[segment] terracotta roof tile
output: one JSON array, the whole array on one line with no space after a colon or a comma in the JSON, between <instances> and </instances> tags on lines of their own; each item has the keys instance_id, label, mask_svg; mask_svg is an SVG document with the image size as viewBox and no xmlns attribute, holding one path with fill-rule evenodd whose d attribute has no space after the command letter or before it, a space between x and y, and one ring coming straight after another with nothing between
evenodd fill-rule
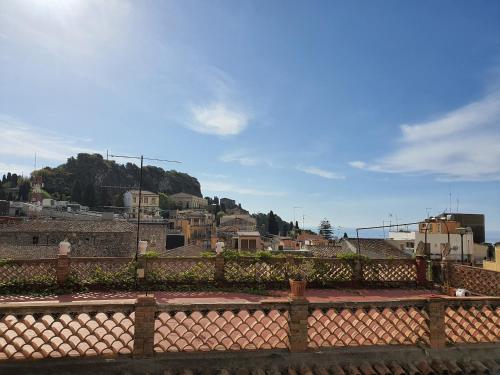
<instances>
[{"instance_id":1,"label":"terracotta roof tile","mask_svg":"<svg viewBox=\"0 0 500 375\"><path fill-rule=\"evenodd\" d=\"M359 363L353 362L343 362L324 364L326 365L316 364L311 365L304 363L297 365L290 365L283 367L273 365L268 368L259 367L258 364L249 363L248 367L240 367L235 369L227 368L218 369L214 372L218 375L330 375L415 375L482 374L499 374L500 365L494 360L470 360L457 362L452 360L444 360L436 358L434 359L423 359L405 362L401 361L393 361L383 362L382 360L373 362L366 360ZM203 375L215 373L209 369L183 369L165 369L162 374L171 375Z\"/></svg>"},{"instance_id":2,"label":"terracotta roof tile","mask_svg":"<svg viewBox=\"0 0 500 375\"><path fill-rule=\"evenodd\" d=\"M37 219L33 220L28 220L20 222L4 224L0 224L0 232L78 232L83 233L91 232L95 233L122 232L133 232L134 226L126 221L118 220L58 220Z\"/></svg>"}]
</instances>

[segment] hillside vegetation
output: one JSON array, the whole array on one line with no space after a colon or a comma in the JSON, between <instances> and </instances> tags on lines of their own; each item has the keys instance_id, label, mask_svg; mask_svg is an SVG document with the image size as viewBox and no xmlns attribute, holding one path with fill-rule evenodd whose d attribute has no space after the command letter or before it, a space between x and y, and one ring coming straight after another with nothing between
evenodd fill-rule
<instances>
[{"instance_id":1,"label":"hillside vegetation","mask_svg":"<svg viewBox=\"0 0 500 375\"><path fill-rule=\"evenodd\" d=\"M71 200L92 207L98 207L115 205L122 206L122 193L128 189L119 187L138 187L139 181L140 168L133 163L120 164L110 160L105 160L100 154L91 154L81 153L76 157L69 158L66 163L54 168L47 167L33 172L33 175L42 174L44 183L44 189L54 198L64 200ZM201 197L201 190L199 181L190 175L172 170L167 171L159 167L151 166L144 166L143 171L143 189L155 192L162 192L169 195L181 192L192 194Z\"/></svg>"}]
</instances>

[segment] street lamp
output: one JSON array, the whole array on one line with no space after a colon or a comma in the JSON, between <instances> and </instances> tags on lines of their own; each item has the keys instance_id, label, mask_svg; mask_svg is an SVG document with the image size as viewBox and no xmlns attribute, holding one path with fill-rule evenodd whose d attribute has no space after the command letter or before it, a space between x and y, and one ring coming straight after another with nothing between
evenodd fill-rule
<instances>
[{"instance_id":1,"label":"street lamp","mask_svg":"<svg viewBox=\"0 0 500 375\"><path fill-rule=\"evenodd\" d=\"M468 231L468 229L463 227L460 227L456 228L456 229L459 234L460 234L461 238L461 261L463 264L464 260L464 254L463 241L463 237Z\"/></svg>"}]
</instances>

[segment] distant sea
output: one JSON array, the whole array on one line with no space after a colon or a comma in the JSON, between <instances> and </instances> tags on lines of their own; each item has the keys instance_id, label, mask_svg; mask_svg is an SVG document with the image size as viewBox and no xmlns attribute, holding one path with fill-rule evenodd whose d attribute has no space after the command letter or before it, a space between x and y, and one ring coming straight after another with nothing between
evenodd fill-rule
<instances>
[{"instance_id":1,"label":"distant sea","mask_svg":"<svg viewBox=\"0 0 500 375\"><path fill-rule=\"evenodd\" d=\"M373 229L369 230L361 230L358 235L362 238L384 238L384 231L381 229ZM500 230L490 230L486 229L486 242L495 243L500 241ZM349 238L356 238L356 228L343 228L340 230L334 230L336 236L342 236L345 231ZM305 228L313 231L318 232L318 227L307 227ZM387 238L388 231L388 227L385 230L385 235ZM398 229L394 226L391 231L395 231ZM415 227L410 227L409 230L415 230ZM400 227L400 229L405 229L407 228Z\"/></svg>"}]
</instances>

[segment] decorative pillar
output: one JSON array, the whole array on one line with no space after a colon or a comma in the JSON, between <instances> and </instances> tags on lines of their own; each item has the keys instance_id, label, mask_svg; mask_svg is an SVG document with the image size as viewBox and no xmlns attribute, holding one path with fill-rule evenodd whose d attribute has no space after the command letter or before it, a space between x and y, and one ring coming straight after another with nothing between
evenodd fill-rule
<instances>
[{"instance_id":1,"label":"decorative pillar","mask_svg":"<svg viewBox=\"0 0 500 375\"><path fill-rule=\"evenodd\" d=\"M224 257L221 253L217 253L215 259L215 281L218 283L224 283L225 281L225 262Z\"/></svg>"},{"instance_id":2,"label":"decorative pillar","mask_svg":"<svg viewBox=\"0 0 500 375\"><path fill-rule=\"evenodd\" d=\"M309 303L304 297L299 299L290 299L290 323L289 321L290 334L289 338L290 344L290 352L305 352L308 348L308 329Z\"/></svg>"},{"instance_id":3,"label":"decorative pillar","mask_svg":"<svg viewBox=\"0 0 500 375\"><path fill-rule=\"evenodd\" d=\"M142 294L138 296L135 306L135 316L134 339L133 357L151 357L154 353L154 330L156 306L156 300L154 296Z\"/></svg>"},{"instance_id":4,"label":"decorative pillar","mask_svg":"<svg viewBox=\"0 0 500 375\"><path fill-rule=\"evenodd\" d=\"M363 264L361 260L357 259L355 259L352 263L353 274L352 277L352 281L354 285L359 287L363 285L364 280L363 273Z\"/></svg>"},{"instance_id":5,"label":"decorative pillar","mask_svg":"<svg viewBox=\"0 0 500 375\"><path fill-rule=\"evenodd\" d=\"M56 270L56 276L57 284L60 286L64 286L67 281L69 277L70 273L70 259L68 255L66 254L59 254L57 259Z\"/></svg>"},{"instance_id":6,"label":"decorative pillar","mask_svg":"<svg viewBox=\"0 0 500 375\"><path fill-rule=\"evenodd\" d=\"M429 326L430 338L430 344L431 348L435 349L444 348L446 344L445 321L445 299L438 297L428 299Z\"/></svg>"},{"instance_id":7,"label":"decorative pillar","mask_svg":"<svg viewBox=\"0 0 500 375\"><path fill-rule=\"evenodd\" d=\"M417 256L416 259L416 273L417 279L416 281L417 287L423 287L427 286L427 261L425 257L423 256Z\"/></svg>"}]
</instances>

